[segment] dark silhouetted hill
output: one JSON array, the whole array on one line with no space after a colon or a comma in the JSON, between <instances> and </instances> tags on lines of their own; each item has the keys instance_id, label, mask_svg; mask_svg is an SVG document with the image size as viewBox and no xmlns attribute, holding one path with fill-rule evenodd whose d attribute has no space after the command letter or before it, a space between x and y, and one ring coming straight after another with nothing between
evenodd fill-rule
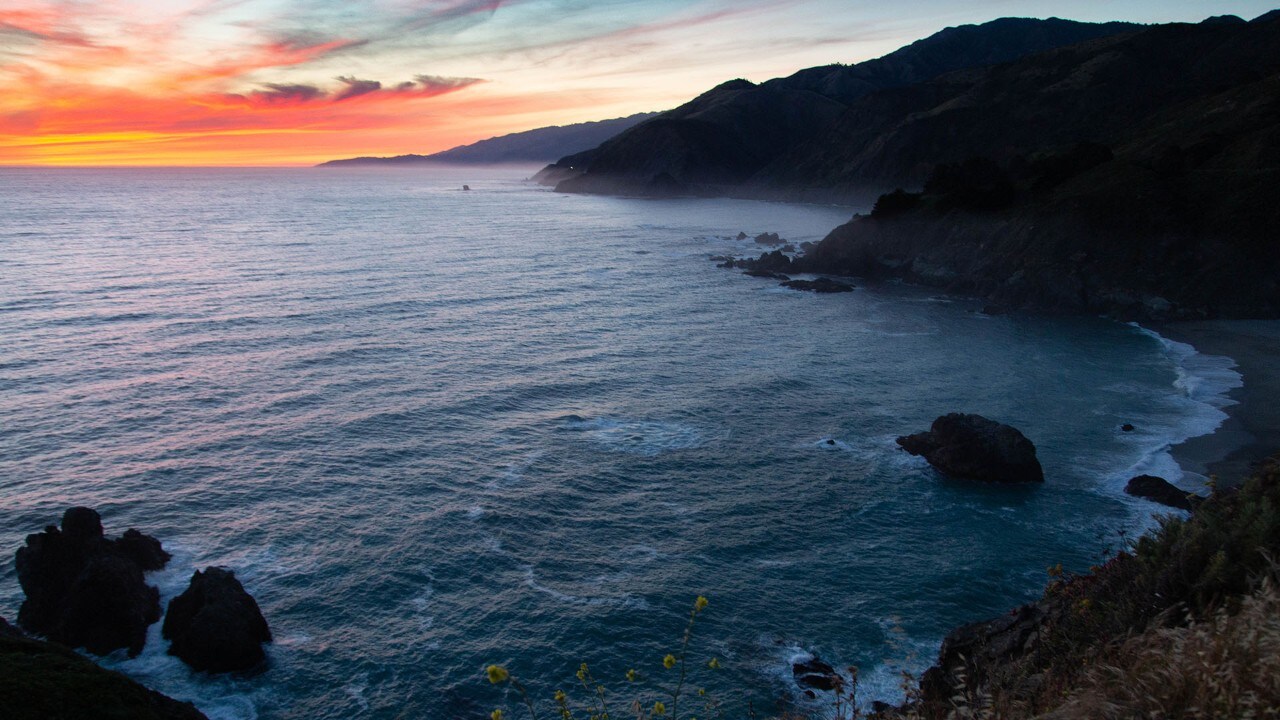
<instances>
[{"instance_id":1,"label":"dark silhouetted hill","mask_svg":"<svg viewBox=\"0 0 1280 720\"><path fill-rule=\"evenodd\" d=\"M386 165L409 165L421 163L483 164L546 163L569 154L594 147L623 131L657 115L657 113L641 113L624 118L541 128L488 139L429 155L405 155L390 157L366 157L329 161L319 166Z\"/></svg>"},{"instance_id":2,"label":"dark silhouetted hill","mask_svg":"<svg viewBox=\"0 0 1280 720\"><path fill-rule=\"evenodd\" d=\"M953 71L1012 60L1035 52L1136 30L1139 26L1123 23L1089 24L1057 19L1044 20L1005 18L984 24L949 28L878 59L849 66L835 65L807 69L790 76L757 85L744 80L729 81L681 106L613 138L594 149L566 157L540 173L539 179L563 191L638 194L690 193L701 194L750 193L751 178L797 149L828 135L835 124L847 115L850 105L877 91L917 84Z\"/></svg>"}]
</instances>

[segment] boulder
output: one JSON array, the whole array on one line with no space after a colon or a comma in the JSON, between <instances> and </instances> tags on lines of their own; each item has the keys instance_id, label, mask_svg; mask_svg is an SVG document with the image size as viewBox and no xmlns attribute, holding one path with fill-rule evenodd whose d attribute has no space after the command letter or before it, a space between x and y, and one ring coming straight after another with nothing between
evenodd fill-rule
<instances>
[{"instance_id":1,"label":"boulder","mask_svg":"<svg viewBox=\"0 0 1280 720\"><path fill-rule=\"evenodd\" d=\"M839 684L840 679L834 668L821 660L816 655L812 658L806 661L793 663L793 676L797 684L801 687L811 688L819 690L832 690Z\"/></svg>"},{"instance_id":2,"label":"boulder","mask_svg":"<svg viewBox=\"0 0 1280 720\"><path fill-rule=\"evenodd\" d=\"M169 558L157 540L131 529L120 542L105 538L98 513L89 508L75 507L64 512L61 529L49 525L44 532L27 536L26 545L17 551L15 561L18 578L27 598L19 609L18 624L27 630L72 647L83 647L96 654L104 654L125 647L135 657L145 644L146 627L160 618L159 590L145 583L143 571L162 568Z\"/></svg>"},{"instance_id":3,"label":"boulder","mask_svg":"<svg viewBox=\"0 0 1280 720\"><path fill-rule=\"evenodd\" d=\"M254 598L247 593L232 571L210 566L203 572L195 572L187 590L170 602L162 629L163 636L171 641L170 654L178 657L194 669L213 673L251 670L265 661L262 644L272 640L270 630Z\"/></svg>"},{"instance_id":4,"label":"boulder","mask_svg":"<svg viewBox=\"0 0 1280 720\"><path fill-rule=\"evenodd\" d=\"M897 438L897 443L913 455L922 456L939 471L950 477L983 481L1016 483L1043 482L1044 476L1033 443L1016 429L975 414L954 413L936 418L929 431Z\"/></svg>"},{"instance_id":5,"label":"boulder","mask_svg":"<svg viewBox=\"0 0 1280 720\"><path fill-rule=\"evenodd\" d=\"M825 277L821 277L815 280L791 280L781 283L781 285L796 290L820 293L832 293L853 292L854 286Z\"/></svg>"},{"instance_id":6,"label":"boulder","mask_svg":"<svg viewBox=\"0 0 1280 720\"><path fill-rule=\"evenodd\" d=\"M1171 507L1188 511L1192 511L1201 498L1178 488L1164 479L1159 477L1148 475L1140 475L1129 480L1125 488L1125 492L1130 495L1146 499Z\"/></svg>"},{"instance_id":7,"label":"boulder","mask_svg":"<svg viewBox=\"0 0 1280 720\"><path fill-rule=\"evenodd\" d=\"M754 238L754 241L759 244L770 245L782 245L785 241L776 233L765 232L758 235Z\"/></svg>"}]
</instances>

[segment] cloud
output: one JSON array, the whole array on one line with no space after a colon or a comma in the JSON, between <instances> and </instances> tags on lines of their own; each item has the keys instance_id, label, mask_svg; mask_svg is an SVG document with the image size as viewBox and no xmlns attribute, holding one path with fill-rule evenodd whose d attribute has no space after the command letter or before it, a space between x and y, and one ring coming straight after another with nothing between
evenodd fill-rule
<instances>
[{"instance_id":1,"label":"cloud","mask_svg":"<svg viewBox=\"0 0 1280 720\"><path fill-rule=\"evenodd\" d=\"M414 83L410 83L411 87L419 94L426 95L439 95L460 90L475 84L485 82L483 79L466 77L447 77L432 75L417 75Z\"/></svg>"},{"instance_id":2,"label":"cloud","mask_svg":"<svg viewBox=\"0 0 1280 720\"><path fill-rule=\"evenodd\" d=\"M332 100L336 102L342 101L379 91L383 88L381 82L373 80L363 80L352 77L338 77L337 80L346 86L336 91L332 96Z\"/></svg>"},{"instance_id":3,"label":"cloud","mask_svg":"<svg viewBox=\"0 0 1280 720\"><path fill-rule=\"evenodd\" d=\"M401 82L387 87L381 81L361 79L351 76L340 76L334 79L340 84L329 91L313 84L292 83L266 83L260 88L244 93L230 93L221 95L211 103L216 106L235 107L281 107L308 104L329 104L369 97L389 98L393 96L410 96L418 98L434 97L458 91L485 81L479 78L418 75L414 80Z\"/></svg>"},{"instance_id":4,"label":"cloud","mask_svg":"<svg viewBox=\"0 0 1280 720\"><path fill-rule=\"evenodd\" d=\"M314 85L300 84L288 84L268 83L263 90L256 90L251 93L252 98L259 103L272 104L276 103L297 104L319 99L325 97L325 92Z\"/></svg>"}]
</instances>

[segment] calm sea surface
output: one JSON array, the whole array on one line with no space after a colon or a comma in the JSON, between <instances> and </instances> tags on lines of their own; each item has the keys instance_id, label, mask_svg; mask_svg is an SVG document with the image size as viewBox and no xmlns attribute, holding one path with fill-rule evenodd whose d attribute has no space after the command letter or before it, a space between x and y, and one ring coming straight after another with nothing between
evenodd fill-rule
<instances>
[{"instance_id":1,"label":"calm sea surface","mask_svg":"<svg viewBox=\"0 0 1280 720\"><path fill-rule=\"evenodd\" d=\"M731 717L802 697L790 678L790 661L810 654L862 669L864 698L894 698L899 670L927 667L945 631L1036 597L1051 564L1083 569L1149 523L1154 507L1122 496L1123 481L1140 469L1178 475L1164 450L1170 442L1211 430L1221 419L1219 392L1238 379L1225 359L1206 358L1136 328L1100 320L981 316L972 303L893 286L820 297L715 267L708 256L760 251L731 235L775 231L794 241L818 240L853 210L726 200L653 201L559 195L523 181L530 171L8 170L0 170L0 615L13 619L22 600L11 553L71 504L98 508L111 535L133 526L160 537L176 558L152 579L168 602L197 567L227 565L257 598L275 633L268 671L252 677L202 677L167 655L156 624L143 655L102 661L217 718L475 718L518 700L483 680L487 663L505 663L542 703L586 660L620 707L650 686L621 679L628 667L666 683L661 657L677 648L686 613L698 593L711 600L694 636L690 659L721 658L724 669L695 679L724 701ZM1019 427L1037 444L1048 480L1041 488L997 488L946 481L892 442L948 411L978 412Z\"/></svg>"}]
</instances>

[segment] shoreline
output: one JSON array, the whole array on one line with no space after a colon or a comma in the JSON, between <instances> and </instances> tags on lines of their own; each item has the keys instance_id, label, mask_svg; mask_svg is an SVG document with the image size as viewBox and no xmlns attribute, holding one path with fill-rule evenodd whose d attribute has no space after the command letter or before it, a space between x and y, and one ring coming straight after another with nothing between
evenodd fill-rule
<instances>
[{"instance_id":1,"label":"shoreline","mask_svg":"<svg viewBox=\"0 0 1280 720\"><path fill-rule=\"evenodd\" d=\"M1243 379L1243 386L1228 391L1227 396L1236 403L1222 408L1228 418L1212 433L1189 439L1170 448L1170 453L1183 471L1208 477L1214 475L1232 484L1248 475L1254 464L1280 449L1280 406L1273 401L1280 396L1280 320L1211 320L1159 323L1151 326L1154 331L1171 340L1191 345L1199 354L1231 357Z\"/></svg>"}]
</instances>

